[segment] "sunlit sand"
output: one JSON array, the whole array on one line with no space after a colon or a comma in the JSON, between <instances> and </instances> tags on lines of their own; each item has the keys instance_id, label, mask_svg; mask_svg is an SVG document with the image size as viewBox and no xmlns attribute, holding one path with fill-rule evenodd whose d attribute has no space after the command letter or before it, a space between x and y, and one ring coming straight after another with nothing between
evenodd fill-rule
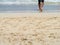
<instances>
[{"instance_id":1,"label":"sunlit sand","mask_svg":"<svg viewBox=\"0 0 60 45\"><path fill-rule=\"evenodd\" d=\"M0 13L0 45L60 45L60 13Z\"/></svg>"}]
</instances>

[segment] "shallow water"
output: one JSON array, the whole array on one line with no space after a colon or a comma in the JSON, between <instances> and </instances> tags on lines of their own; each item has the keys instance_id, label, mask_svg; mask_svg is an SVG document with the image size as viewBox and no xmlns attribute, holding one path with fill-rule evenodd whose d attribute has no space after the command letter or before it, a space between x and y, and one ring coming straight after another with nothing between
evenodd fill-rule
<instances>
[{"instance_id":1,"label":"shallow water","mask_svg":"<svg viewBox=\"0 0 60 45\"><path fill-rule=\"evenodd\" d=\"M0 12L6 12L11 11L12 12L25 11L31 11L29 12L34 11L38 11L38 5L33 4L25 5L24 4L20 5L13 5L15 4L11 5L6 5L0 4ZM50 11L54 12L59 11L60 13L60 5L44 5L44 6L43 10L46 11Z\"/></svg>"}]
</instances>

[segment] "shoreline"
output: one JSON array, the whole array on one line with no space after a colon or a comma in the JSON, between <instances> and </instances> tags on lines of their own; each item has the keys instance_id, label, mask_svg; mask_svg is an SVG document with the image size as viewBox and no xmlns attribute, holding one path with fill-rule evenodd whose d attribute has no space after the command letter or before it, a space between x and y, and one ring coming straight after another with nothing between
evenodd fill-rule
<instances>
[{"instance_id":1,"label":"shoreline","mask_svg":"<svg viewBox=\"0 0 60 45\"><path fill-rule=\"evenodd\" d=\"M16 13L0 13L0 17L17 17L24 16L22 17L27 16L33 16L34 17L35 16L40 17L41 16L42 17L49 16L47 17L52 16L58 16L59 18L60 14L59 12L54 13L50 13L49 11L49 13L45 12L46 13L42 12L41 13L37 12L35 13L31 12L33 13L30 12L26 13L28 12L23 13L19 12L21 13L18 12Z\"/></svg>"}]
</instances>

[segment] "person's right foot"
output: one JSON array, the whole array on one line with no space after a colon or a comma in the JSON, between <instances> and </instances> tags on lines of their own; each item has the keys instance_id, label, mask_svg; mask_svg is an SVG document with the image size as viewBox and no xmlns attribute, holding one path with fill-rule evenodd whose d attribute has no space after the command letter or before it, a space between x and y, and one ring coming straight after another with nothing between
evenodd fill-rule
<instances>
[{"instance_id":1,"label":"person's right foot","mask_svg":"<svg viewBox=\"0 0 60 45\"><path fill-rule=\"evenodd\" d=\"M40 10L41 13L43 11L41 7Z\"/></svg>"}]
</instances>

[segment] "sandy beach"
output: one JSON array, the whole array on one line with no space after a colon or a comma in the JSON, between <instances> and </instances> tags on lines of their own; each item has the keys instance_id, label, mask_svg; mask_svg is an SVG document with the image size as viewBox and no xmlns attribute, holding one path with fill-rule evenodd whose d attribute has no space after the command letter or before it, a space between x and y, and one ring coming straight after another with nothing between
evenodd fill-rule
<instances>
[{"instance_id":1,"label":"sandy beach","mask_svg":"<svg viewBox=\"0 0 60 45\"><path fill-rule=\"evenodd\" d=\"M50 13L44 12L46 13L0 13L0 45L60 45L60 13L58 12L54 13Z\"/></svg>"}]
</instances>

